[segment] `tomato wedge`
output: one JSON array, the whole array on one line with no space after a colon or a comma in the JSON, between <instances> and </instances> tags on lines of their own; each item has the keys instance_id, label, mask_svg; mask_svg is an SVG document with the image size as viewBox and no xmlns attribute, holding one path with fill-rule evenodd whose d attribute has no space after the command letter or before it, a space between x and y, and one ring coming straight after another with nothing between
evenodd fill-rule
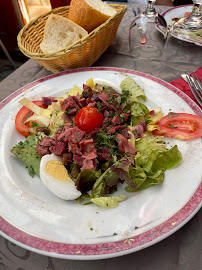
<instances>
[{"instance_id":1,"label":"tomato wedge","mask_svg":"<svg viewBox=\"0 0 202 270\"><path fill-rule=\"evenodd\" d=\"M79 113L76 114L75 119L75 124L82 130L88 133L89 133L95 129L96 127L100 127L102 125L104 118L101 112L98 112L97 108L93 107L84 107L80 109Z\"/></svg>"},{"instance_id":2,"label":"tomato wedge","mask_svg":"<svg viewBox=\"0 0 202 270\"><path fill-rule=\"evenodd\" d=\"M162 136L166 136L174 138L181 140L189 140L197 138L202 137L202 117L190 114L182 113L172 113L172 112L165 116L160 119L160 120L157 124L159 127L158 131L157 129L153 131L153 134Z\"/></svg>"},{"instance_id":3,"label":"tomato wedge","mask_svg":"<svg viewBox=\"0 0 202 270\"><path fill-rule=\"evenodd\" d=\"M19 111L16 116L15 121L15 125L16 129L19 133L25 137L29 137L28 136L33 133L30 130L30 126L27 124L25 124L25 120L33 114L33 112L26 107L24 105ZM47 106L42 105L42 101L33 101L36 105L43 108L47 108Z\"/></svg>"}]
</instances>

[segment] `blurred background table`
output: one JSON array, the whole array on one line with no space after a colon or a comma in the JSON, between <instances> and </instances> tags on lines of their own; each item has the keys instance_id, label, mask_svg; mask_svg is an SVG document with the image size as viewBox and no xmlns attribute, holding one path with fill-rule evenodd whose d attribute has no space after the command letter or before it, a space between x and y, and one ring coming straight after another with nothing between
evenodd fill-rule
<instances>
[{"instance_id":1,"label":"blurred background table","mask_svg":"<svg viewBox=\"0 0 202 270\"><path fill-rule=\"evenodd\" d=\"M79 269L84 270L95 269L99 270L103 269L122 269L145 270L149 269L162 270L195 270L202 269L202 210L200 210L188 223L175 233L164 240L152 246L138 252L120 257L109 259L93 261L87 261L65 260L43 256L22 248L1 237L0 238L0 269L5 270L43 270L47 269L56 270L61 270L66 269L70 270ZM116 40L93 66L118 67L136 70L142 72L152 75L168 82L179 78L182 73L191 73L201 66L202 55L197 63L174 63L171 68L165 61L156 61L135 59L130 56L128 39L129 37L129 27L134 17L132 7L128 4L128 9L122 20L117 33ZM32 60L29 60L0 83L0 101L18 89L35 80L51 74L51 73ZM156 8L160 13L168 9L168 7L158 6ZM144 10L145 6L139 5L140 10ZM135 9L138 6L134 5Z\"/></svg>"}]
</instances>

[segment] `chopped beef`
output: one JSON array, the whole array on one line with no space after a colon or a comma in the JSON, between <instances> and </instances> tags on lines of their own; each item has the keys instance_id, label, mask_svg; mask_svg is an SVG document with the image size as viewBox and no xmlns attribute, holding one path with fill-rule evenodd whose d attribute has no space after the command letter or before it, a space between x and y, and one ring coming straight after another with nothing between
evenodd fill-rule
<instances>
[{"instance_id":1,"label":"chopped beef","mask_svg":"<svg viewBox=\"0 0 202 270\"><path fill-rule=\"evenodd\" d=\"M68 110L68 115L71 116L76 115L78 113L78 109L77 108L73 108Z\"/></svg>"},{"instance_id":2,"label":"chopped beef","mask_svg":"<svg viewBox=\"0 0 202 270\"><path fill-rule=\"evenodd\" d=\"M100 127L99 129L98 127L94 129L89 135L91 138L94 138L96 134L100 131Z\"/></svg>"},{"instance_id":3,"label":"chopped beef","mask_svg":"<svg viewBox=\"0 0 202 270\"><path fill-rule=\"evenodd\" d=\"M63 126L62 130L64 131L70 128L71 126L72 128L72 124L71 123L67 123ZM72 121L72 118L71 119Z\"/></svg>"},{"instance_id":4,"label":"chopped beef","mask_svg":"<svg viewBox=\"0 0 202 270\"><path fill-rule=\"evenodd\" d=\"M81 149L82 155L84 157L89 160L92 159L96 158L97 157L97 153L93 139L92 138L90 139L86 139L82 140L79 144Z\"/></svg>"},{"instance_id":5,"label":"chopped beef","mask_svg":"<svg viewBox=\"0 0 202 270\"><path fill-rule=\"evenodd\" d=\"M114 110L115 111L120 111L121 109L121 108L120 104L119 104L114 96L109 94L110 93L104 92L102 92L99 96L99 98L106 106L107 107L110 109Z\"/></svg>"},{"instance_id":6,"label":"chopped beef","mask_svg":"<svg viewBox=\"0 0 202 270\"><path fill-rule=\"evenodd\" d=\"M86 105L90 104L91 103L95 103L95 104L97 103L93 100L89 98L87 98L86 101Z\"/></svg>"},{"instance_id":7,"label":"chopped beef","mask_svg":"<svg viewBox=\"0 0 202 270\"><path fill-rule=\"evenodd\" d=\"M66 152L68 153L64 153L63 156L63 163L65 166L71 164L72 162L72 153L70 152Z\"/></svg>"},{"instance_id":8,"label":"chopped beef","mask_svg":"<svg viewBox=\"0 0 202 270\"><path fill-rule=\"evenodd\" d=\"M63 120L67 123L73 124L72 123L72 119L69 117L71 116L69 116L65 113L63 113L61 117L62 117Z\"/></svg>"},{"instance_id":9,"label":"chopped beef","mask_svg":"<svg viewBox=\"0 0 202 270\"><path fill-rule=\"evenodd\" d=\"M83 83L83 88L82 97L87 98L91 98L92 97L94 92L93 91L90 87L84 84Z\"/></svg>"},{"instance_id":10,"label":"chopped beef","mask_svg":"<svg viewBox=\"0 0 202 270\"><path fill-rule=\"evenodd\" d=\"M131 135L129 132L131 130L128 128L126 128L122 130L122 134L126 139L130 139Z\"/></svg>"},{"instance_id":11,"label":"chopped beef","mask_svg":"<svg viewBox=\"0 0 202 270\"><path fill-rule=\"evenodd\" d=\"M49 147L47 146L43 146L39 144L38 144L36 148L36 150L40 156L43 156L52 153L49 151Z\"/></svg>"},{"instance_id":12,"label":"chopped beef","mask_svg":"<svg viewBox=\"0 0 202 270\"><path fill-rule=\"evenodd\" d=\"M85 159L85 158L80 155L74 154L73 157L73 161L74 161L81 166L82 166Z\"/></svg>"},{"instance_id":13,"label":"chopped beef","mask_svg":"<svg viewBox=\"0 0 202 270\"><path fill-rule=\"evenodd\" d=\"M105 119L107 116L109 116L109 111L107 110L105 110L103 115Z\"/></svg>"},{"instance_id":14,"label":"chopped beef","mask_svg":"<svg viewBox=\"0 0 202 270\"><path fill-rule=\"evenodd\" d=\"M142 125L143 127L144 132L147 131L147 125L145 119L144 119L140 121L139 125Z\"/></svg>"},{"instance_id":15,"label":"chopped beef","mask_svg":"<svg viewBox=\"0 0 202 270\"><path fill-rule=\"evenodd\" d=\"M66 143L68 142L66 137L65 136L65 130L66 130L73 125L71 123L67 123L62 127L64 128L60 128L55 134L55 139L58 141L62 141Z\"/></svg>"},{"instance_id":16,"label":"chopped beef","mask_svg":"<svg viewBox=\"0 0 202 270\"><path fill-rule=\"evenodd\" d=\"M131 130L136 138L142 137L143 132L147 130L146 120L139 121L141 122L132 129L126 128L125 122L128 120L131 111L123 112L120 103L121 100L120 95L114 92L107 92L107 89L102 87L98 88L98 91L94 91L88 86L84 84L82 95L78 94L74 96L69 96L60 102L63 112L62 117L66 124L62 127L50 139L47 135L40 141L36 149L41 156L53 153L62 157L64 166L70 165L73 161L79 165L81 170L88 169L95 170L98 162L102 163L111 160L113 153L117 154L117 150L124 155L126 160L115 170L119 172L119 180L123 180L126 175L121 176L124 172L121 165L132 164L127 159L135 159L132 156L136 154L136 149L127 141L131 136L129 131ZM102 112L104 119L101 127L97 127L89 134L87 134L75 125L75 115L81 108L86 106L99 108L97 109ZM53 98L48 98L44 97L43 100L46 105L49 105L53 102L58 101ZM130 183L131 179L127 179L127 183ZM103 136L102 132L106 133Z\"/></svg>"},{"instance_id":17,"label":"chopped beef","mask_svg":"<svg viewBox=\"0 0 202 270\"><path fill-rule=\"evenodd\" d=\"M36 131L41 132L42 132L46 135L49 135L50 134L50 130L46 128L42 128L44 127L40 128L37 128Z\"/></svg>"},{"instance_id":18,"label":"chopped beef","mask_svg":"<svg viewBox=\"0 0 202 270\"><path fill-rule=\"evenodd\" d=\"M132 133L133 133L135 138L141 138L143 134L144 129L143 126L138 124L139 125L137 125L133 128Z\"/></svg>"},{"instance_id":19,"label":"chopped beef","mask_svg":"<svg viewBox=\"0 0 202 270\"><path fill-rule=\"evenodd\" d=\"M103 129L109 126L111 122L111 119L108 117L106 117L103 122L102 127Z\"/></svg>"},{"instance_id":20,"label":"chopped beef","mask_svg":"<svg viewBox=\"0 0 202 270\"><path fill-rule=\"evenodd\" d=\"M54 146L49 147L49 150L56 155L60 156L64 154L67 150L67 144L63 142L56 142Z\"/></svg>"},{"instance_id":21,"label":"chopped beef","mask_svg":"<svg viewBox=\"0 0 202 270\"><path fill-rule=\"evenodd\" d=\"M107 161L111 159L111 155L110 152L111 148L109 147L104 147L100 148L98 152L97 151L98 160L105 160Z\"/></svg>"},{"instance_id":22,"label":"chopped beef","mask_svg":"<svg viewBox=\"0 0 202 270\"><path fill-rule=\"evenodd\" d=\"M62 131L61 133L57 133L56 135L56 139L57 141L61 141L67 143L68 141L66 137L65 136L65 132Z\"/></svg>"},{"instance_id":23,"label":"chopped beef","mask_svg":"<svg viewBox=\"0 0 202 270\"><path fill-rule=\"evenodd\" d=\"M101 106L100 112L101 111L103 114L104 112L107 108L108 107L104 105L103 107L103 103Z\"/></svg>"},{"instance_id":24,"label":"chopped beef","mask_svg":"<svg viewBox=\"0 0 202 270\"><path fill-rule=\"evenodd\" d=\"M68 98L64 99L61 103L61 104L63 111L74 109L78 109L80 108L76 101L75 102L75 97L73 96L69 96Z\"/></svg>"},{"instance_id":25,"label":"chopped beef","mask_svg":"<svg viewBox=\"0 0 202 270\"><path fill-rule=\"evenodd\" d=\"M65 133L64 135L68 142L74 143L74 144L78 143L81 139L85 137L86 133L78 128L79 127L72 127L65 129L64 133Z\"/></svg>"},{"instance_id":26,"label":"chopped beef","mask_svg":"<svg viewBox=\"0 0 202 270\"><path fill-rule=\"evenodd\" d=\"M77 143L73 143L69 142L68 144L69 150L70 151L75 154L82 155L78 142Z\"/></svg>"},{"instance_id":27,"label":"chopped beef","mask_svg":"<svg viewBox=\"0 0 202 270\"><path fill-rule=\"evenodd\" d=\"M141 122L132 129L132 133L133 133L135 138L141 138L143 136L143 132L147 130L147 125L145 120L142 120Z\"/></svg>"},{"instance_id":28,"label":"chopped beef","mask_svg":"<svg viewBox=\"0 0 202 270\"><path fill-rule=\"evenodd\" d=\"M91 102L93 103L88 103L87 107L96 107L96 102Z\"/></svg>"},{"instance_id":29,"label":"chopped beef","mask_svg":"<svg viewBox=\"0 0 202 270\"><path fill-rule=\"evenodd\" d=\"M96 92L94 92L91 98L93 100L97 102L98 100L99 102L99 91L95 93Z\"/></svg>"},{"instance_id":30,"label":"chopped beef","mask_svg":"<svg viewBox=\"0 0 202 270\"><path fill-rule=\"evenodd\" d=\"M53 97L42 97L42 105L44 106L48 106L52 104L52 102L57 102L57 100Z\"/></svg>"},{"instance_id":31,"label":"chopped beef","mask_svg":"<svg viewBox=\"0 0 202 270\"><path fill-rule=\"evenodd\" d=\"M85 159L83 163L83 166L81 167L81 171L85 169L89 169L94 170L96 169L96 161L97 160L93 159L88 160L90 159Z\"/></svg>"},{"instance_id":32,"label":"chopped beef","mask_svg":"<svg viewBox=\"0 0 202 270\"><path fill-rule=\"evenodd\" d=\"M86 105L86 99L84 98L80 98L79 103L80 101L81 107L85 107Z\"/></svg>"},{"instance_id":33,"label":"chopped beef","mask_svg":"<svg viewBox=\"0 0 202 270\"><path fill-rule=\"evenodd\" d=\"M109 98L109 94L107 92L103 92L99 95L99 99L108 107L114 109L112 106L110 106L109 102L108 104Z\"/></svg>"},{"instance_id":34,"label":"chopped beef","mask_svg":"<svg viewBox=\"0 0 202 270\"><path fill-rule=\"evenodd\" d=\"M47 146L48 147L54 145L56 141L55 138L51 138L46 136L39 142L39 145L43 146Z\"/></svg>"},{"instance_id":35,"label":"chopped beef","mask_svg":"<svg viewBox=\"0 0 202 270\"><path fill-rule=\"evenodd\" d=\"M116 115L113 117L111 123L112 121L112 125L118 125L124 123L126 121L127 121L128 118L130 114L130 111L125 113L120 113L120 115Z\"/></svg>"},{"instance_id":36,"label":"chopped beef","mask_svg":"<svg viewBox=\"0 0 202 270\"><path fill-rule=\"evenodd\" d=\"M154 117L155 115L155 111L153 110L152 109L149 113L150 116Z\"/></svg>"},{"instance_id":37,"label":"chopped beef","mask_svg":"<svg viewBox=\"0 0 202 270\"><path fill-rule=\"evenodd\" d=\"M119 115L115 115L112 119L111 121L112 125L120 125L121 123L120 116Z\"/></svg>"},{"instance_id":38,"label":"chopped beef","mask_svg":"<svg viewBox=\"0 0 202 270\"><path fill-rule=\"evenodd\" d=\"M128 141L123 135L119 134L117 136L118 143L118 147L121 154L125 154L129 156L130 155L135 155L136 151L135 147L131 145Z\"/></svg>"},{"instance_id":39,"label":"chopped beef","mask_svg":"<svg viewBox=\"0 0 202 270\"><path fill-rule=\"evenodd\" d=\"M119 126L111 126L107 127L106 135L107 134L115 134L116 131L120 129L122 129L126 126L122 125L117 125Z\"/></svg>"}]
</instances>

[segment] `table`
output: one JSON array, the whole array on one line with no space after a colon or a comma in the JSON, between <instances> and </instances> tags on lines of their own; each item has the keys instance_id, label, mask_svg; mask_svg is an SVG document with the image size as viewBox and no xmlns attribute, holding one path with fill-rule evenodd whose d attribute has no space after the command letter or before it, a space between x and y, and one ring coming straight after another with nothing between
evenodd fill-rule
<instances>
[{"instance_id":1,"label":"table","mask_svg":"<svg viewBox=\"0 0 202 270\"><path fill-rule=\"evenodd\" d=\"M0 269L5 270L23 269L38 270L53 269L51 270L66 269L75 270L79 269L84 270L95 269L99 270L103 269L122 269L145 270L149 269L162 270L197 270L202 268L202 210L200 210L190 221L179 230L164 240L152 246L138 252L116 258L92 261L85 261L67 260L48 257L41 255L35 253L20 247L1 237L0 238ZM165 62L157 61L146 61L134 59L129 55L128 34L128 29L133 17L132 7L128 5L128 9L121 23L117 33L116 40L93 66L106 66L119 67L137 70L155 76L168 82L175 79L179 78L182 73L189 73L200 67L199 65L189 64L176 64L174 69L168 66ZM32 60L29 60L3 81L0 84L0 100L2 100L19 88L35 80L51 74L51 72L46 70L42 67ZM169 7L157 6L157 11L162 12ZM144 9L144 5L140 5L140 9Z\"/></svg>"}]
</instances>

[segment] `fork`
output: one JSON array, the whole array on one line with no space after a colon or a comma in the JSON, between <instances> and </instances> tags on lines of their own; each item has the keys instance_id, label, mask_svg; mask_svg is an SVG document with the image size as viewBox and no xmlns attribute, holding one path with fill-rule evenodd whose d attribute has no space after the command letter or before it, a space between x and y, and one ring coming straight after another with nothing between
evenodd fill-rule
<instances>
[{"instance_id":1,"label":"fork","mask_svg":"<svg viewBox=\"0 0 202 270\"><path fill-rule=\"evenodd\" d=\"M202 106L202 84L199 79L197 75L198 74L194 74L194 75L186 75L186 78L190 88L194 96L200 105ZM193 76L195 75L195 77Z\"/></svg>"}]
</instances>

